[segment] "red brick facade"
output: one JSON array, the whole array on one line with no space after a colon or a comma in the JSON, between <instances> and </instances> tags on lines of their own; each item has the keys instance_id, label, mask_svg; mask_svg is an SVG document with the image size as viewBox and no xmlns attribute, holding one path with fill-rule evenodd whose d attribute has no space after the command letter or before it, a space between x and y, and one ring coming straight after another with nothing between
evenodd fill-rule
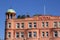
<instances>
[{"instance_id":1,"label":"red brick facade","mask_svg":"<svg viewBox=\"0 0 60 40\"><path fill-rule=\"evenodd\" d=\"M25 19L18 19L16 18L16 14L15 13L6 13L6 25L5 25L5 40L60 40L60 16L49 16L49 15L33 16L33 17L25 18ZM18 27L18 28L16 28L16 25L18 23L20 24ZM23 36L22 37L20 35L21 32L24 32L24 33L22 33ZM36 27L34 27L34 22L37 22L35 23L36 24ZM24 25L24 27L23 28L21 28L22 25ZM29 25L31 26L31 28L29 28ZM16 32L18 36L16 37ZM34 32L36 32L34 36ZM11 32L8 34L8 32ZM30 35L29 37L27 36ZM10 15L9 17L8 15ZM10 17L12 15L12 17ZM11 24L9 24L10 22ZM10 25L10 27L8 27ZM30 34L28 34L30 32ZM23 23L21 24L21 23ZM30 24L29 24L30 23ZM9 25L8 24L9 24ZM18 33L17 32L18 32ZM31 34L31 35L30 34ZM9 37L8 37L9 36Z\"/></svg>"}]
</instances>

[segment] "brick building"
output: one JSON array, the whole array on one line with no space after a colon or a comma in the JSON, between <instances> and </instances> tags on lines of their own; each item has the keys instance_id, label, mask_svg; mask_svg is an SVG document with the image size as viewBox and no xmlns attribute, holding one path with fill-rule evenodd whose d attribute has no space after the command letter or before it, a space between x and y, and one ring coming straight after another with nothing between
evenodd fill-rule
<instances>
[{"instance_id":1,"label":"brick building","mask_svg":"<svg viewBox=\"0 0 60 40\"><path fill-rule=\"evenodd\" d=\"M5 28L5 40L60 40L60 16L54 16L48 15L44 15L36 16L38 15L31 17L27 17L22 19L20 18L21 19L16 18L16 12L12 9L8 9L7 13L6 11L6 15Z\"/></svg>"}]
</instances>

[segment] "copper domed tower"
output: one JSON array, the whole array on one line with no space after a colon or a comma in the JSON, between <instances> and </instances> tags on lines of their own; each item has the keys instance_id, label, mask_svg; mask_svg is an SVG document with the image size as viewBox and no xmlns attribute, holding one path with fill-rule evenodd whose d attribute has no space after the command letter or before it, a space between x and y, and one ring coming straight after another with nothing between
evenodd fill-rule
<instances>
[{"instance_id":1,"label":"copper domed tower","mask_svg":"<svg viewBox=\"0 0 60 40\"><path fill-rule=\"evenodd\" d=\"M12 19L16 18L16 14L15 10L12 9L8 9L6 13L6 19Z\"/></svg>"}]
</instances>

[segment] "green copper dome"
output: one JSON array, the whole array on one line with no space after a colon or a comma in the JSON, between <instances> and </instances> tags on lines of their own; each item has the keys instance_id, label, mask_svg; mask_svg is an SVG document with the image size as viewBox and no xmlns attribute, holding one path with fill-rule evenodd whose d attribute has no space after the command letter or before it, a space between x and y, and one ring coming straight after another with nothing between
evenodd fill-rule
<instances>
[{"instance_id":1,"label":"green copper dome","mask_svg":"<svg viewBox=\"0 0 60 40\"><path fill-rule=\"evenodd\" d=\"M7 12L16 13L15 10L12 9L8 9Z\"/></svg>"}]
</instances>

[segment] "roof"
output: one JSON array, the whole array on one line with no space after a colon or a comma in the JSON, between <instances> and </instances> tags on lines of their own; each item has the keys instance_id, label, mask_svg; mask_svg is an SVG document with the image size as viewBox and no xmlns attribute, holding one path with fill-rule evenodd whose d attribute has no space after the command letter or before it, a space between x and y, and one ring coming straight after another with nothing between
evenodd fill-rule
<instances>
[{"instance_id":1,"label":"roof","mask_svg":"<svg viewBox=\"0 0 60 40\"><path fill-rule=\"evenodd\" d=\"M8 9L7 12L16 13L15 10L12 9Z\"/></svg>"}]
</instances>

